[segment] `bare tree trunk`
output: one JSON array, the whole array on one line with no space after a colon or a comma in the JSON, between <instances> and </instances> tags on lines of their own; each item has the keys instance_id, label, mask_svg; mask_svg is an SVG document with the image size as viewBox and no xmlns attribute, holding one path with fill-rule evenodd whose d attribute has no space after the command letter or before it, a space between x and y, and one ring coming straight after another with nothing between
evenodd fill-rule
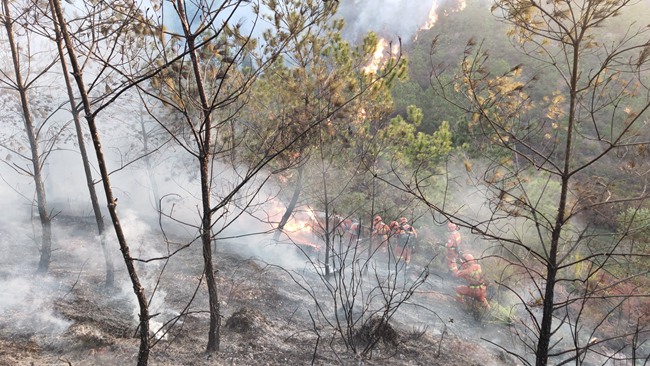
<instances>
[{"instance_id":1,"label":"bare tree trunk","mask_svg":"<svg viewBox=\"0 0 650 366\"><path fill-rule=\"evenodd\" d=\"M331 251L332 253L333 247L332 249L333 244L331 238L329 225L329 221L331 214L329 207L329 202L327 186L327 172L323 170L323 191L325 206L325 219L326 217L325 240L326 243L325 248L325 256L324 260L325 266L325 275L329 276L331 271L329 262L330 256ZM332 255L332 266L334 263L334 259ZM336 228L333 229L336 230Z\"/></svg>"},{"instance_id":2,"label":"bare tree trunk","mask_svg":"<svg viewBox=\"0 0 650 366\"><path fill-rule=\"evenodd\" d=\"M580 51L578 42L573 47L573 52L570 89L569 110L563 172L561 176L561 191L558 206L558 211L551 239L550 248L547 260L547 276L546 281L545 296L543 300L543 316L540 326L540 330L536 353L536 366L545 366L548 362L548 358L552 329L553 310L555 309L554 296L556 277L558 270L557 255L561 234L565 219L565 214L571 174L571 162L573 146L573 136L574 126L576 122L576 95L578 87Z\"/></svg>"},{"instance_id":3,"label":"bare tree trunk","mask_svg":"<svg viewBox=\"0 0 650 366\"><path fill-rule=\"evenodd\" d=\"M149 315L148 302L136 271L133 259L121 225L117 211L117 201L113 195L110 180L109 172L106 165L96 124L89 97L86 90L81 69L78 64L75 51L73 47L59 0L49 0L56 14L55 21L58 22L62 38L67 50L73 73L82 101L86 118L90 131L102 179L105 194L108 204L108 208L120 247L139 306L139 318L140 344L137 366L147 366L150 349L149 336Z\"/></svg>"},{"instance_id":4,"label":"bare tree trunk","mask_svg":"<svg viewBox=\"0 0 650 366\"><path fill-rule=\"evenodd\" d=\"M294 211L301 193L302 191L302 181L303 177L304 165L300 165L298 168L298 175L295 188L290 202L285 211L278 225L276 232L274 236L274 241L278 240L281 234L284 227L287 223L289 219Z\"/></svg>"},{"instance_id":5,"label":"bare tree trunk","mask_svg":"<svg viewBox=\"0 0 650 366\"><path fill-rule=\"evenodd\" d=\"M210 195L209 156L204 156L200 159L201 169L201 186L203 205L203 213L201 239L202 243L204 263L204 269L208 291L210 316L208 342L206 348L206 352L213 353L219 351L220 341L220 327L221 323L220 310L215 274L215 270L212 258L211 239L212 215L210 203Z\"/></svg>"},{"instance_id":6,"label":"bare tree trunk","mask_svg":"<svg viewBox=\"0 0 650 366\"><path fill-rule=\"evenodd\" d=\"M57 22L55 20L54 25L57 46L61 63L62 72L65 82L74 123L78 142L87 185L97 227L101 247L104 255L106 271L105 287L114 287L114 277L115 273L113 261L108 248L105 238L105 225L93 180L91 168L83 136L83 131L79 116L79 112L76 105L73 91L71 81L68 74L68 68L65 59L65 54L61 37L61 33ZM53 10L53 17L56 16Z\"/></svg>"},{"instance_id":7,"label":"bare tree trunk","mask_svg":"<svg viewBox=\"0 0 650 366\"><path fill-rule=\"evenodd\" d=\"M9 0L3 0L4 14L4 21L7 32L8 44L10 46L15 75L16 89L19 93L25 129L30 146L31 154L31 160L33 168L33 177L35 185L37 200L37 207L42 229L42 241L40 253L40 258L37 273L44 274L48 272L51 259L52 233L51 230L51 218L47 210L46 196L45 192L38 146L38 138L35 132L35 128L32 117L29 104L26 87L23 83L18 52L14 37L13 28L13 20L10 13Z\"/></svg>"},{"instance_id":8,"label":"bare tree trunk","mask_svg":"<svg viewBox=\"0 0 650 366\"><path fill-rule=\"evenodd\" d=\"M375 229L375 221L376 209L375 205L376 197L376 179L373 175L372 188L371 209L371 213L370 218L371 216L370 227L370 241L369 241L367 258L369 262L375 254L379 247L379 244L375 249L375 243L373 243L374 239L373 238L373 233ZM369 266L365 266L365 269L364 273L368 274Z\"/></svg>"},{"instance_id":9,"label":"bare tree trunk","mask_svg":"<svg viewBox=\"0 0 650 366\"><path fill-rule=\"evenodd\" d=\"M140 114L140 123L143 146L143 152L144 160L146 167L148 178L150 182L152 192L155 203L155 208L160 215L161 210L160 197L158 185L154 175L150 157L149 144L148 133L146 129L143 116L145 112L141 107Z\"/></svg>"},{"instance_id":10,"label":"bare tree trunk","mask_svg":"<svg viewBox=\"0 0 650 366\"><path fill-rule=\"evenodd\" d=\"M195 36L192 32L186 18L184 1L177 0L176 6L186 40L193 69L197 90L200 100L202 111L202 125L203 135L199 137L200 141L196 141L199 152L199 156L202 205L201 239L202 243L204 266L204 272L208 289L210 318L208 340L206 352L213 353L219 351L220 339L220 327L221 323L220 310L211 246L212 236L211 180L210 170L212 157L211 153L212 141L212 121L211 108L207 99L199 61L196 50Z\"/></svg>"}]
</instances>

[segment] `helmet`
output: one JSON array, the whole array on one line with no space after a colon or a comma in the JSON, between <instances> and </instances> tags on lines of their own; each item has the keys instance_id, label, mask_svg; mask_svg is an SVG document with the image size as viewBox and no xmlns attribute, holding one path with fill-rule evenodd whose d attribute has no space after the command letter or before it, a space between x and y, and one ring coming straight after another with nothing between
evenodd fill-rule
<instances>
[{"instance_id":1,"label":"helmet","mask_svg":"<svg viewBox=\"0 0 650 366\"><path fill-rule=\"evenodd\" d=\"M377 215L376 215L374 219L374 222L377 223L381 221L382 221L382 220L381 216Z\"/></svg>"},{"instance_id":2,"label":"helmet","mask_svg":"<svg viewBox=\"0 0 650 366\"><path fill-rule=\"evenodd\" d=\"M457 230L457 225L453 223L450 221L448 224L448 229L449 231L453 231Z\"/></svg>"},{"instance_id":3,"label":"helmet","mask_svg":"<svg viewBox=\"0 0 650 366\"><path fill-rule=\"evenodd\" d=\"M400 223L407 223L408 221L406 217L401 217L399 220Z\"/></svg>"},{"instance_id":4,"label":"helmet","mask_svg":"<svg viewBox=\"0 0 650 366\"><path fill-rule=\"evenodd\" d=\"M472 254L471 254L468 253L463 256L464 261L468 263L472 263L474 262L474 258Z\"/></svg>"},{"instance_id":5,"label":"helmet","mask_svg":"<svg viewBox=\"0 0 650 366\"><path fill-rule=\"evenodd\" d=\"M396 221L391 221L390 226L390 228L395 228L399 226L398 222Z\"/></svg>"}]
</instances>

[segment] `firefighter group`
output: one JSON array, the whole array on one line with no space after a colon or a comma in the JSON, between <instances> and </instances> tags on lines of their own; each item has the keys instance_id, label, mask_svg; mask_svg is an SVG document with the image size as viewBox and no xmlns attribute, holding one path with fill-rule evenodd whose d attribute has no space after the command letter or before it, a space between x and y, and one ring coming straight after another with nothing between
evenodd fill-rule
<instances>
[{"instance_id":1,"label":"firefighter group","mask_svg":"<svg viewBox=\"0 0 650 366\"><path fill-rule=\"evenodd\" d=\"M415 228L411 225L405 216L386 224L380 215L374 216L370 232L365 232L359 223L335 214L332 221L332 226L341 237L345 236L351 242L356 242L363 236L370 234L370 252L374 256L393 258L408 271L410 267L412 254L416 248L418 234ZM472 254L462 252L461 247L462 238L457 225L449 221L447 225L447 239L445 245L445 258L446 268L450 277L461 280L463 284L456 287L455 296L458 302L469 306L474 305L490 310L490 305L487 299L487 282L483 276L481 266Z\"/></svg>"},{"instance_id":2,"label":"firefighter group","mask_svg":"<svg viewBox=\"0 0 650 366\"><path fill-rule=\"evenodd\" d=\"M445 261L449 275L463 280L464 284L455 288L456 300L461 303L471 301L486 309L490 309L490 305L487 299L487 282L484 278L481 267L472 254L461 252L461 235L456 224L449 221L447 225L448 233L445 248ZM403 217L386 225L381 216L374 216L371 237L371 251L375 253L386 254L389 248L394 248L394 257L404 263L407 269L410 265L412 253L415 249L418 235L416 229L408 222L407 218Z\"/></svg>"},{"instance_id":3,"label":"firefighter group","mask_svg":"<svg viewBox=\"0 0 650 366\"><path fill-rule=\"evenodd\" d=\"M448 230L448 237L445 245L446 253L446 263L449 274L455 276L464 280L466 284L456 287L456 300L463 303L468 299L477 303L481 306L489 310L491 306L487 300L487 283L482 273L481 266L477 262L471 253L465 253L461 252L461 234L459 233L457 225L450 221L447 226Z\"/></svg>"}]
</instances>

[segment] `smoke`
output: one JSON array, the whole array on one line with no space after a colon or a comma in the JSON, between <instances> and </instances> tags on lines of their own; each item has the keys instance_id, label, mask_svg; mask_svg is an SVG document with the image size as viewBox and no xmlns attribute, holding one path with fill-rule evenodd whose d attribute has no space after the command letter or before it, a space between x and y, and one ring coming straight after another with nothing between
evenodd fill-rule
<instances>
[{"instance_id":1,"label":"smoke","mask_svg":"<svg viewBox=\"0 0 650 366\"><path fill-rule=\"evenodd\" d=\"M436 0L417 1L395 0L354 0L350 1L341 1L339 7L339 14L346 22L344 33L345 37L355 42L371 30L381 36L396 41L399 36L404 43L408 43L423 26L429 21L429 17L432 11L437 5Z\"/></svg>"},{"instance_id":2,"label":"smoke","mask_svg":"<svg viewBox=\"0 0 650 366\"><path fill-rule=\"evenodd\" d=\"M405 43L409 43L423 27L431 27L436 17L435 10L447 2L456 3L464 3L460 0L424 0L420 1L404 0L352 0L348 1L341 1L336 16L345 20L344 37L353 42L358 42L370 31L377 33L380 37L387 38L394 42L399 38ZM243 32L250 32L254 22L255 16L251 8L247 6L240 6L233 19L241 23ZM180 31L180 25L169 5L163 5L165 26L176 31ZM261 33L270 28L263 22L257 22L252 30L253 38L261 39ZM198 10L190 7L187 13L194 14ZM261 12L269 12L263 6Z\"/></svg>"},{"instance_id":3,"label":"smoke","mask_svg":"<svg viewBox=\"0 0 650 366\"><path fill-rule=\"evenodd\" d=\"M239 256L257 259L289 269L304 268L307 263L307 259L300 249L301 244L314 243L318 240L303 226L307 223L308 215L304 214L305 207L296 208L285 229L287 233L283 234L276 243L274 239L275 229L286 209L277 197L280 188L267 183L261 191L248 203L248 207L244 210L240 209L245 206L243 200L238 201L231 209L230 217L237 217L235 224L224 228L217 238L218 249L222 249L236 252ZM259 178L249 185L253 190L261 183ZM249 198L249 191L244 190L240 196ZM293 231L299 227L304 230ZM307 246L302 248L308 250Z\"/></svg>"},{"instance_id":4,"label":"smoke","mask_svg":"<svg viewBox=\"0 0 650 366\"><path fill-rule=\"evenodd\" d=\"M160 339L167 339L165 332L164 325L180 313L166 302L167 292L156 286L162 265L161 261L144 266L140 266L138 274L141 285L148 290L157 289L152 297L148 291L147 295L151 297L148 306L149 314L153 315L149 322L150 330L151 334ZM129 281L125 281L120 284L120 292L117 297L131 309L131 320L135 326L139 323L139 305L136 298L133 294L133 284Z\"/></svg>"},{"instance_id":5,"label":"smoke","mask_svg":"<svg viewBox=\"0 0 650 366\"><path fill-rule=\"evenodd\" d=\"M381 0L354 0L350 1L342 2L339 8L339 13L346 21L346 35L351 38L357 38L358 35L363 35L369 31L373 31L381 35L392 37L401 37L406 40L410 38L428 19L429 13L435 2L423 1Z\"/></svg>"},{"instance_id":6,"label":"smoke","mask_svg":"<svg viewBox=\"0 0 650 366\"><path fill-rule=\"evenodd\" d=\"M65 332L72 323L56 314L52 308L52 302L57 294L57 284L46 278L40 278L36 281L21 277L16 277L11 279L0 281L0 286L3 290L3 295L0 299L0 329L9 329L13 335L31 337L35 335L42 339L53 336L58 336Z\"/></svg>"},{"instance_id":7,"label":"smoke","mask_svg":"<svg viewBox=\"0 0 650 366\"><path fill-rule=\"evenodd\" d=\"M510 245L505 241L487 240L466 229L461 229L462 240L461 249L479 259L484 275L490 281L495 292L492 301L494 311L512 311L512 319L516 322L509 328L512 333L493 328L484 328L476 331L482 338L504 347L534 363L535 357L523 344L535 345L537 336L531 324L541 322L543 293L546 283L542 276L537 277L529 252ZM463 222L473 224L497 237L519 240L535 249L539 245L531 227L531 220L524 215L495 215L488 199L494 192L490 193L486 188L471 183L481 181L481 177L474 174L488 171L489 163L476 158L472 163L472 171L468 173L461 163L452 159L449 165L449 177L447 211L452 212ZM611 299L604 301L595 296L588 300L582 299L583 293L569 288L566 280L555 284L555 302L559 304L566 303L569 308L557 310L557 318L553 320L554 334L551 341L558 350L567 350L577 346L584 347L592 342L595 336L605 338L604 334L613 338L595 346L584 357L583 364L611 364L606 355L625 356L626 349L613 350L619 340L613 339L622 334L622 329L617 333L609 331L607 322L597 323L604 319L592 308L601 305L609 309ZM544 181L543 189L538 187L533 180L521 184L530 202L537 202L538 215L545 213L552 215L553 202L557 202L559 187L556 182ZM576 232L583 232L584 227L580 220L573 219L572 224L576 226ZM568 354L554 358L558 363L572 356ZM521 260L521 265L531 265L526 268L511 265ZM566 241L573 242L578 239L574 238ZM490 226L480 226L487 222Z\"/></svg>"}]
</instances>

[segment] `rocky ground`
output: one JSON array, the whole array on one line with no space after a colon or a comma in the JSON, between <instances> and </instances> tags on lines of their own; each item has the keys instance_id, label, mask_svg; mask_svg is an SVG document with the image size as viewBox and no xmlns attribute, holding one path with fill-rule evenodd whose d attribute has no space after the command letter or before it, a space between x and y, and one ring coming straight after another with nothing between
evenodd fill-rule
<instances>
[{"instance_id":1,"label":"rocky ground","mask_svg":"<svg viewBox=\"0 0 650 366\"><path fill-rule=\"evenodd\" d=\"M472 315L457 307L452 295L455 282L433 271L425 279L417 269L385 288L376 284L389 275L381 269L369 270L357 293L345 297L356 301L352 313L361 318L347 338L337 333L336 313L342 317L344 307L340 305L342 285L356 280L329 280L329 287L311 266L280 267L266 260L263 253L254 257L250 251L242 251L243 244L234 239L218 245L217 262L222 314L221 343L219 354L205 355L208 321L206 291L202 281L200 248L192 246L176 255L168 262L141 263L138 267L149 297L156 288L151 307L153 317L152 328L157 329L163 324L167 333L155 335L149 365L352 365L515 365L514 359L484 340L509 345L512 327L499 323L475 320ZM124 274L124 265L116 255L116 268L119 274L114 288L105 289L103 256L89 226L82 225L73 231L59 232L49 275L42 277L32 275L38 260L37 246L5 230L0 235L2 250L0 274L4 295L0 303L0 365L136 365L138 349L136 306L130 285ZM369 312L388 295L398 299L411 289L415 291L393 314L387 326L376 327ZM143 252L151 236L143 236L131 241L136 254ZM362 355L360 351L374 339L379 339L376 348ZM286 256L292 248L284 247L279 252Z\"/></svg>"}]
</instances>

